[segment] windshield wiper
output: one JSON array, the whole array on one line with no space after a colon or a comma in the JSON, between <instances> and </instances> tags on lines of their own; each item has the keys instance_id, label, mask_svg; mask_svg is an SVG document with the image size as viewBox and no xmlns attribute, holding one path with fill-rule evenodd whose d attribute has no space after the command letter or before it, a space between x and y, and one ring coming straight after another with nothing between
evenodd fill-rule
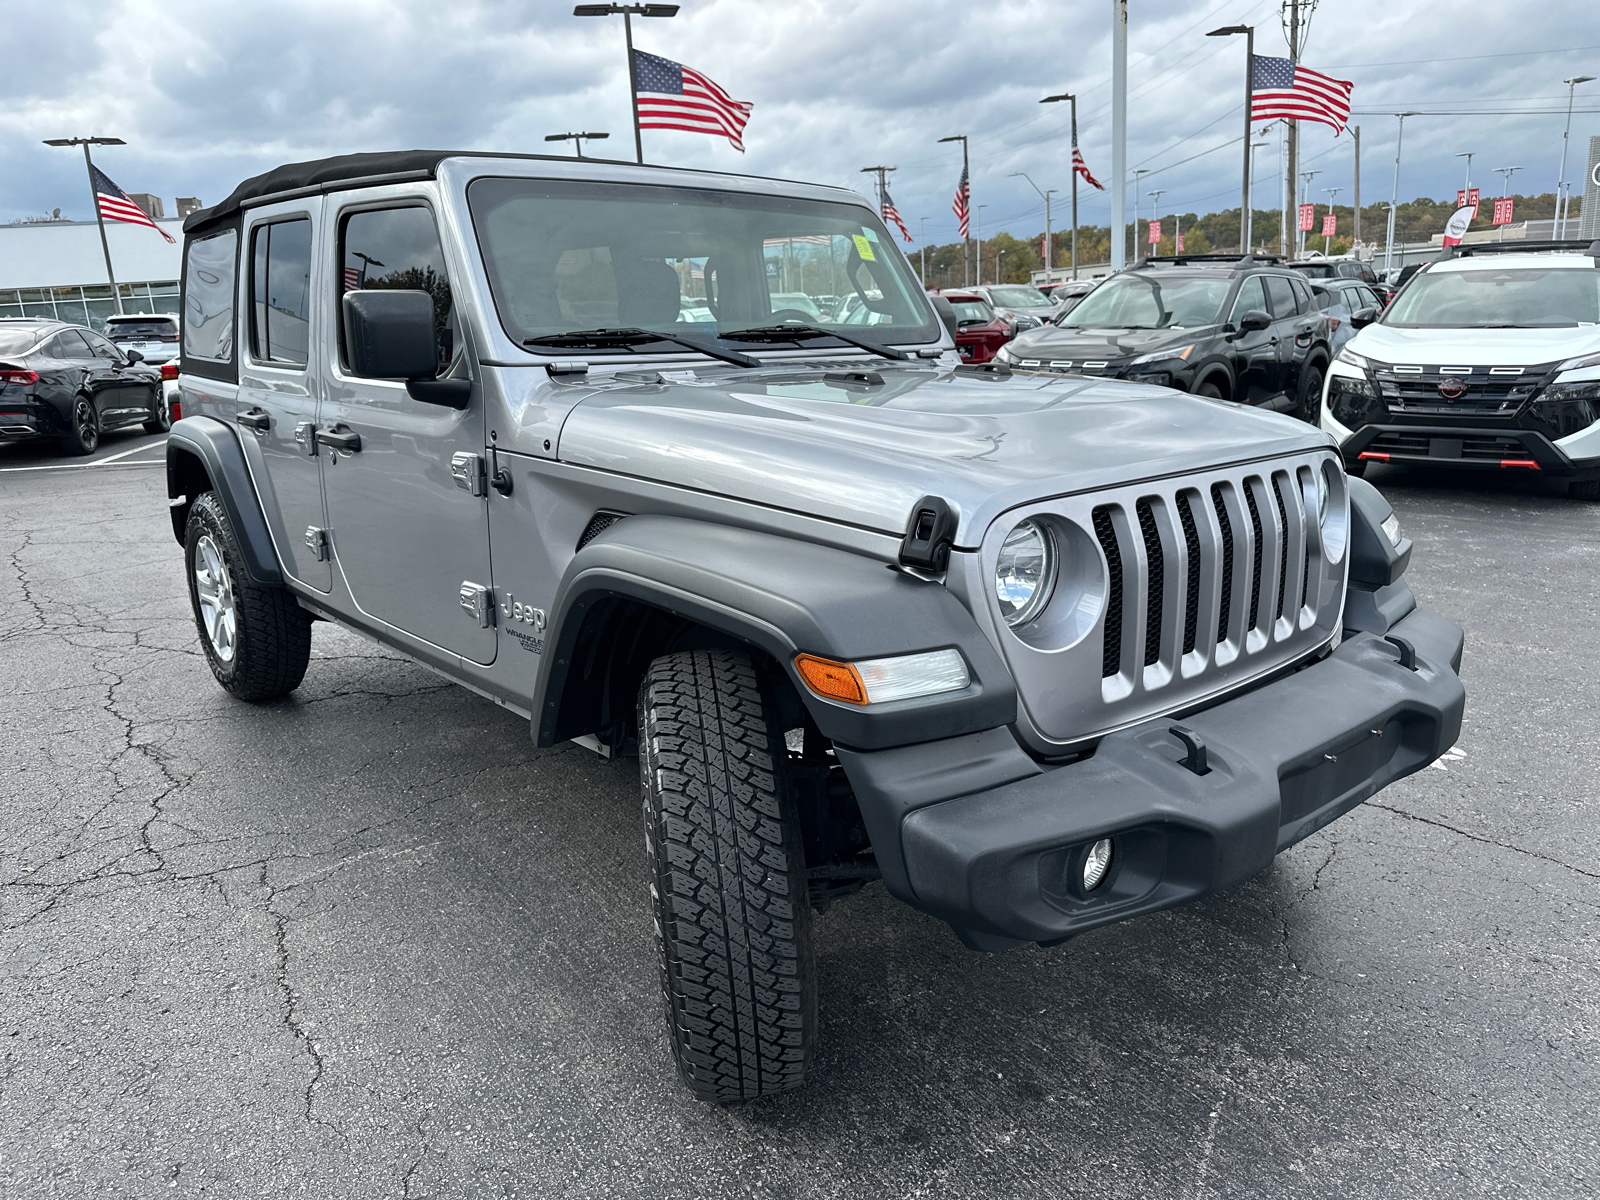
<instances>
[{"instance_id":1,"label":"windshield wiper","mask_svg":"<svg viewBox=\"0 0 1600 1200\"><path fill-rule=\"evenodd\" d=\"M797 323L754 327L719 333L722 339L733 339L767 341L782 340L796 341L821 336L833 337L848 345L871 352L890 359L905 360L913 357L901 350L863 339L831 329L812 325Z\"/></svg>"},{"instance_id":2,"label":"windshield wiper","mask_svg":"<svg viewBox=\"0 0 1600 1200\"><path fill-rule=\"evenodd\" d=\"M576 331L524 339L522 345L533 347L568 348L590 347L603 348L617 347L626 348L662 341L687 348L740 367L757 368L763 365L758 359L738 352L724 349L682 336L639 328L624 327Z\"/></svg>"}]
</instances>

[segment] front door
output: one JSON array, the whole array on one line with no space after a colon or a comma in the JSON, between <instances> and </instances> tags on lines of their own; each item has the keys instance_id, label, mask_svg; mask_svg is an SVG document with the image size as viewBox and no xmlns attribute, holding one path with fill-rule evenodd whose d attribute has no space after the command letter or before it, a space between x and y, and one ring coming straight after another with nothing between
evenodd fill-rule
<instances>
[{"instance_id":1,"label":"front door","mask_svg":"<svg viewBox=\"0 0 1600 1200\"><path fill-rule=\"evenodd\" d=\"M1246 331L1237 335L1231 345L1236 379L1234 400L1244 403L1259 404L1281 390L1281 374L1277 337L1271 325L1267 329ZM1242 281L1231 311L1230 321L1237 331L1244 314L1251 312L1259 312L1271 315L1260 275L1251 275Z\"/></svg>"},{"instance_id":2,"label":"front door","mask_svg":"<svg viewBox=\"0 0 1600 1200\"><path fill-rule=\"evenodd\" d=\"M316 445L317 390L311 369L312 330L319 310L318 273L312 250L321 201L254 210L246 236L246 327L234 419L270 531L286 573L321 593L330 591L332 578L321 489L321 462Z\"/></svg>"},{"instance_id":3,"label":"front door","mask_svg":"<svg viewBox=\"0 0 1600 1200\"><path fill-rule=\"evenodd\" d=\"M475 393L464 411L414 400L401 382L354 377L348 369L339 314L344 293L360 289L423 290L433 295L441 372L462 352L447 269L433 213L420 196L398 187L389 203L376 205L369 198L340 212L325 255L337 267L329 284L323 356L327 388L320 424L325 446L325 493L336 561L354 604L362 613L434 646L483 665L495 660L496 630L462 605L463 585L491 586L487 504L478 464L486 445L482 395Z\"/></svg>"}]
</instances>

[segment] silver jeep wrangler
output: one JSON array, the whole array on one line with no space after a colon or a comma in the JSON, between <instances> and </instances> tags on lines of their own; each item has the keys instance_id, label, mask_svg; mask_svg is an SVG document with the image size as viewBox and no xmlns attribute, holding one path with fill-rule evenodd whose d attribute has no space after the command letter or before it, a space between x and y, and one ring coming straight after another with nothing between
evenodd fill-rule
<instances>
[{"instance_id":1,"label":"silver jeep wrangler","mask_svg":"<svg viewBox=\"0 0 1600 1200\"><path fill-rule=\"evenodd\" d=\"M980 951L1063 941L1086 929L1201 898L1248 878L1293 844L1450 747L1462 723L1461 630L1417 605L1402 577L1412 549L1377 491L1346 476L1329 436L1297 420L1156 387L959 365L951 336L869 203L837 188L586 160L412 151L291 164L253 179L186 222L181 419L168 439L168 488L202 645L216 679L240 700L277 701L302 681L315 620L338 621L526 717L539 747L574 741L606 755L638 754L667 1023L680 1073L701 1099L737 1102L802 1084L819 1030L811 912L876 880Z\"/></svg>"}]
</instances>

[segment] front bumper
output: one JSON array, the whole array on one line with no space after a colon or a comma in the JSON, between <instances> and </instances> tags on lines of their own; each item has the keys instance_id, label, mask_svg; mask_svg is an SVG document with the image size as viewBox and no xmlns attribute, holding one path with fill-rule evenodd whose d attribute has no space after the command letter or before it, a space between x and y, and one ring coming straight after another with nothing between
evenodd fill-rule
<instances>
[{"instance_id":1,"label":"front bumper","mask_svg":"<svg viewBox=\"0 0 1600 1200\"><path fill-rule=\"evenodd\" d=\"M1460 731L1465 695L1458 673L1463 639L1460 628L1436 614L1417 609L1389 632L1415 649L1415 670L1401 664L1398 646L1375 634L1355 633L1326 659L1187 718L1152 720L1102 739L1092 756L1067 766L1046 768L1021 753L1005 729L875 753L836 749L855 789L887 885L899 898L950 923L974 949L1001 949L1028 941L1054 942L1098 926L1197 900L1243 881L1267 866L1276 854L1334 820L1392 782L1427 765L1453 744ZM1110 874L1090 893L1079 884L1087 848L1103 836L1114 839ZM1184 748L1169 731L1177 723L1206 744L1209 773L1197 774L1183 764Z\"/></svg>"},{"instance_id":2,"label":"front bumper","mask_svg":"<svg viewBox=\"0 0 1600 1200\"><path fill-rule=\"evenodd\" d=\"M1441 423L1437 425L1415 423L1403 425L1364 425L1341 443L1340 450L1347 467L1364 462L1395 463L1424 463L1435 466L1478 469L1533 470L1564 479L1593 477L1600 462L1573 459L1541 432L1499 424L1492 426Z\"/></svg>"}]
</instances>

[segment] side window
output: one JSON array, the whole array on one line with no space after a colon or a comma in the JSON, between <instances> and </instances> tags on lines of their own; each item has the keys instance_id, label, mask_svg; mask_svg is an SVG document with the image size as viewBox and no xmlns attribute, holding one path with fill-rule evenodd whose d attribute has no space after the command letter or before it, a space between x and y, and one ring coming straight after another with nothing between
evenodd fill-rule
<instances>
[{"instance_id":1,"label":"side window","mask_svg":"<svg viewBox=\"0 0 1600 1200\"><path fill-rule=\"evenodd\" d=\"M255 227L251 235L251 355L258 361L289 366L304 366L308 363L311 247L311 221L302 218Z\"/></svg>"},{"instance_id":2,"label":"side window","mask_svg":"<svg viewBox=\"0 0 1600 1200\"><path fill-rule=\"evenodd\" d=\"M426 291L432 298L441 372L450 364L459 341L450 285L439 236L430 209L414 206L356 212L343 219L339 242L342 269L338 287L340 294L360 289L393 289ZM338 319L341 362L345 361L343 342L343 318Z\"/></svg>"},{"instance_id":3,"label":"side window","mask_svg":"<svg viewBox=\"0 0 1600 1200\"><path fill-rule=\"evenodd\" d=\"M1294 293L1298 311L1302 313L1314 312L1318 307L1308 285L1301 279L1296 276L1288 280Z\"/></svg>"},{"instance_id":4,"label":"side window","mask_svg":"<svg viewBox=\"0 0 1600 1200\"><path fill-rule=\"evenodd\" d=\"M1363 288L1357 289L1362 307L1373 307L1381 309L1382 305L1376 295L1364 286Z\"/></svg>"},{"instance_id":5,"label":"side window","mask_svg":"<svg viewBox=\"0 0 1600 1200\"><path fill-rule=\"evenodd\" d=\"M184 272L183 352L185 356L217 362L232 362L233 356L234 314L238 233L230 229L224 233L191 242L186 250Z\"/></svg>"},{"instance_id":6,"label":"side window","mask_svg":"<svg viewBox=\"0 0 1600 1200\"><path fill-rule=\"evenodd\" d=\"M79 336L85 340L94 356L104 359L121 362L123 357L113 344L102 336L90 330L78 330Z\"/></svg>"},{"instance_id":7,"label":"side window","mask_svg":"<svg viewBox=\"0 0 1600 1200\"><path fill-rule=\"evenodd\" d=\"M1282 276L1270 275L1263 278L1271 305L1271 311L1275 320L1280 320L1294 315L1297 308L1294 295L1290 288L1290 281Z\"/></svg>"},{"instance_id":8,"label":"side window","mask_svg":"<svg viewBox=\"0 0 1600 1200\"><path fill-rule=\"evenodd\" d=\"M1260 276L1249 276L1242 282L1230 315L1230 321L1236 325L1247 312L1258 310L1264 312L1268 311L1266 297L1263 290Z\"/></svg>"},{"instance_id":9,"label":"side window","mask_svg":"<svg viewBox=\"0 0 1600 1200\"><path fill-rule=\"evenodd\" d=\"M50 357L63 360L71 360L82 359L90 355L90 351L76 330L64 330L49 341L46 350Z\"/></svg>"}]
</instances>

